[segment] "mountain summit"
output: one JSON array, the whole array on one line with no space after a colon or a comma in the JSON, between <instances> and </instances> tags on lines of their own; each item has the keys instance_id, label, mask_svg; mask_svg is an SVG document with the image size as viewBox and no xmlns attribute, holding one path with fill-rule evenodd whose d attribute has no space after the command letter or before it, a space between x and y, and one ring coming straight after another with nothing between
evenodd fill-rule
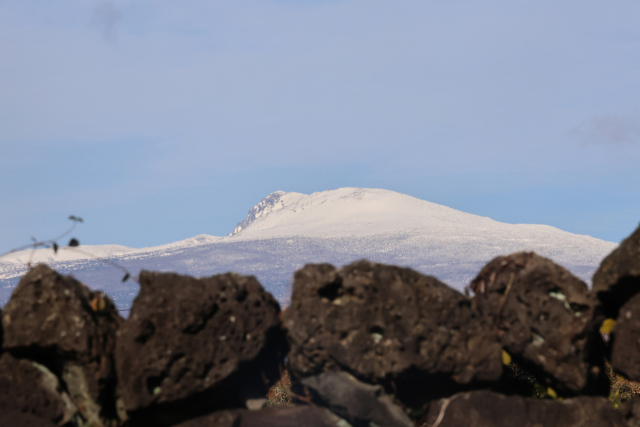
<instances>
[{"instance_id":1,"label":"mountain summit","mask_svg":"<svg viewBox=\"0 0 640 427\"><path fill-rule=\"evenodd\" d=\"M320 237L360 237L395 232L421 229L438 230L474 227L481 225L489 226L496 222L487 218L465 213L440 205L388 190L353 188L341 188L307 195L298 193L278 191L269 195L250 210L247 218L228 236L248 239L293 236Z\"/></svg>"}]
</instances>

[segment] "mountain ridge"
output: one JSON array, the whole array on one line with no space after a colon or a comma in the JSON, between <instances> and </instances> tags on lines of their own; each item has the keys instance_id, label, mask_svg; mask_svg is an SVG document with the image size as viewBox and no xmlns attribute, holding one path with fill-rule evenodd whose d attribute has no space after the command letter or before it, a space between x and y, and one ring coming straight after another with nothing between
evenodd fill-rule
<instances>
[{"instance_id":1,"label":"mountain ridge","mask_svg":"<svg viewBox=\"0 0 640 427\"><path fill-rule=\"evenodd\" d=\"M124 266L135 275L141 269L176 272L196 276L203 276L232 271L254 275L283 303L286 299L286 286L295 270L310 262L330 262L339 266L361 258L411 267L426 274L434 275L457 289L462 289L487 262L497 256L524 250L537 252L568 268L586 282L602 260L617 244L587 236L573 234L547 225L502 223L489 218L467 213L388 190L352 188L342 188L307 195L277 191L268 195L250 209L244 220L227 236L200 235L164 245L138 249L115 245L81 246L83 250ZM25 262L33 255L33 263L45 262L64 273L73 274L91 286L100 288L113 295L120 304L129 304L136 292L136 285L120 284L120 271L112 271L99 260L61 248L56 256L48 249L15 253L0 260L0 304L4 301L26 269Z\"/></svg>"}]
</instances>

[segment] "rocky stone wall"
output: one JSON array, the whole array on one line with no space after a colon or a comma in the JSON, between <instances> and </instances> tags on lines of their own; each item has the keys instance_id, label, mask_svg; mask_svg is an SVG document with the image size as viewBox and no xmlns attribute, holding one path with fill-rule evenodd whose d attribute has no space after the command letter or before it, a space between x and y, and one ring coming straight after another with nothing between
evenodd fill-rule
<instances>
[{"instance_id":1,"label":"rocky stone wall","mask_svg":"<svg viewBox=\"0 0 640 427\"><path fill-rule=\"evenodd\" d=\"M253 277L232 273L199 279L170 273L142 272L139 278L141 288L126 321L106 295L40 264L25 275L0 314L0 426L257 427L308 427L607 426L640 426L640 399L613 389L606 372L613 371L630 381L640 381L640 227L604 260L594 279L593 289L560 266L533 253L519 253L497 258L485 266L468 286L474 296L460 294L435 278L404 268L361 261L339 268L328 264L308 265L295 273L291 305L284 311ZM291 386L283 405L266 399L275 383L290 374Z\"/></svg>"}]
</instances>

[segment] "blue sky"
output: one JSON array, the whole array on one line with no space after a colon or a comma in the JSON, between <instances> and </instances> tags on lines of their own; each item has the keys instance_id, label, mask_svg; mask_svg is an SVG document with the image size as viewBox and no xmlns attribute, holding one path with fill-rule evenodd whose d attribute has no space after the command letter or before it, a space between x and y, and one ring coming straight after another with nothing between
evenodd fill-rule
<instances>
[{"instance_id":1,"label":"blue sky","mask_svg":"<svg viewBox=\"0 0 640 427\"><path fill-rule=\"evenodd\" d=\"M640 25L640 4L636 1L496 1L250 0L235 2L139 0L133 1L62 0L51 4L29 0L0 0L0 252L28 242L30 237L47 238L66 228L68 214L86 219L75 235L85 244L120 244L137 247L167 243L199 234L227 235L265 195L277 190L308 193L347 186L385 188L505 222L549 224L568 231L620 242L640 222Z\"/></svg>"}]
</instances>

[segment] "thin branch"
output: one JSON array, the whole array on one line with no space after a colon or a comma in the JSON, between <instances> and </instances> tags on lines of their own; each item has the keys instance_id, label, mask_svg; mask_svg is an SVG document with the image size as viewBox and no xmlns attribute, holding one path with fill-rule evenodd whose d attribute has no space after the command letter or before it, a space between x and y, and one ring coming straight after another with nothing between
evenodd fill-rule
<instances>
[{"instance_id":1,"label":"thin branch","mask_svg":"<svg viewBox=\"0 0 640 427\"><path fill-rule=\"evenodd\" d=\"M432 426L433 427L438 427L442 421L444 417L447 408L450 402L455 398L459 396L460 395L455 395L446 399L443 404L440 408L439 415L438 417Z\"/></svg>"},{"instance_id":2,"label":"thin branch","mask_svg":"<svg viewBox=\"0 0 640 427\"><path fill-rule=\"evenodd\" d=\"M515 275L516 274L512 272L510 275L510 278L505 292L501 299L494 319L494 323L496 323L500 320L501 311L506 301L508 295L510 291L514 280Z\"/></svg>"}]
</instances>

